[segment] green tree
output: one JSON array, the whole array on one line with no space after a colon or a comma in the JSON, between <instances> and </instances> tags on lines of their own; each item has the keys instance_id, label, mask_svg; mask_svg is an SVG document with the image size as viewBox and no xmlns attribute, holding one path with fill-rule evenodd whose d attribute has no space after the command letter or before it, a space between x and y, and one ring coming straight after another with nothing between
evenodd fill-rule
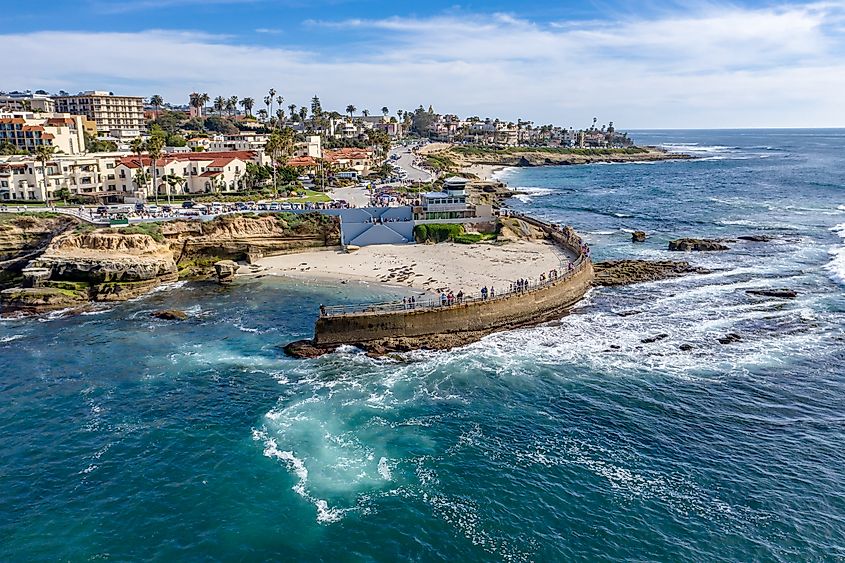
<instances>
[{"instance_id":1,"label":"green tree","mask_svg":"<svg viewBox=\"0 0 845 563\"><path fill-rule=\"evenodd\" d=\"M38 145L35 150L35 157L41 164L42 175L44 190L45 204L49 206L50 197L48 183L46 168L46 164L52 157L56 151L56 147L51 145Z\"/></svg>"},{"instance_id":2,"label":"green tree","mask_svg":"<svg viewBox=\"0 0 845 563\"><path fill-rule=\"evenodd\" d=\"M352 119L353 115L357 108L354 105L350 104L346 106L346 112L349 116Z\"/></svg>"},{"instance_id":3,"label":"green tree","mask_svg":"<svg viewBox=\"0 0 845 563\"><path fill-rule=\"evenodd\" d=\"M383 116L387 117L387 116L389 113L389 109L387 106L383 106L381 109Z\"/></svg>"},{"instance_id":4,"label":"green tree","mask_svg":"<svg viewBox=\"0 0 845 563\"><path fill-rule=\"evenodd\" d=\"M226 108L227 103L227 99L222 96L217 96L214 100L212 108L216 111L218 115L222 115L223 110Z\"/></svg>"},{"instance_id":5,"label":"green tree","mask_svg":"<svg viewBox=\"0 0 845 563\"><path fill-rule=\"evenodd\" d=\"M150 104L154 106L155 110L155 120L158 121L160 107L164 104L163 97L157 94L150 97Z\"/></svg>"},{"instance_id":6,"label":"green tree","mask_svg":"<svg viewBox=\"0 0 845 563\"><path fill-rule=\"evenodd\" d=\"M172 193L176 194L180 193L180 186L186 183L186 179L178 175L174 174L169 174L162 177L162 181L164 181L169 187L168 196Z\"/></svg>"},{"instance_id":7,"label":"green tree","mask_svg":"<svg viewBox=\"0 0 845 563\"><path fill-rule=\"evenodd\" d=\"M280 131L272 131L265 146L265 153L270 156L273 174L273 194L277 195L277 170L279 161L286 157L291 153L294 143L294 131L290 128L286 127Z\"/></svg>"}]
</instances>

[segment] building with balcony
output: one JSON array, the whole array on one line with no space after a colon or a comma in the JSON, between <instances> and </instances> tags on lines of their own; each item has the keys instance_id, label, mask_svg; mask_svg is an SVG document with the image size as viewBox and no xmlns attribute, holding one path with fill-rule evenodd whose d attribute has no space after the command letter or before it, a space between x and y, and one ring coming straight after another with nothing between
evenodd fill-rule
<instances>
[{"instance_id":1,"label":"building with balcony","mask_svg":"<svg viewBox=\"0 0 845 563\"><path fill-rule=\"evenodd\" d=\"M450 177L444 181L443 190L439 192L427 192L422 194L418 205L413 208L414 221L418 224L443 223L489 223L494 221L492 205L476 205L469 202L466 191L467 179L459 177Z\"/></svg>"},{"instance_id":2,"label":"building with balcony","mask_svg":"<svg viewBox=\"0 0 845 563\"><path fill-rule=\"evenodd\" d=\"M76 95L60 96L56 97L56 109L61 112L85 116L96 123L97 130L102 133L118 139L138 137L145 128L144 113L144 98L137 96L117 96L109 92L99 91L87 91Z\"/></svg>"},{"instance_id":3,"label":"building with balcony","mask_svg":"<svg viewBox=\"0 0 845 563\"><path fill-rule=\"evenodd\" d=\"M52 200L59 199L62 195L81 198L94 203L104 201L121 201L117 194L116 164L122 155L118 153L100 153L93 155L56 155L44 165L32 156L15 155L0 158L0 202L27 201L44 201L47 196Z\"/></svg>"},{"instance_id":4,"label":"building with balcony","mask_svg":"<svg viewBox=\"0 0 845 563\"><path fill-rule=\"evenodd\" d=\"M23 92L18 92L14 92L4 93L0 94L0 111L18 112L17 111L33 112L54 113L56 110L55 100L47 94L41 93L33 93L29 91Z\"/></svg>"},{"instance_id":5,"label":"building with balcony","mask_svg":"<svg viewBox=\"0 0 845 563\"><path fill-rule=\"evenodd\" d=\"M40 146L44 145L56 147L56 151L71 155L85 152L84 130L82 117L68 114L21 112L13 112L5 113L0 110L0 144L11 144L20 150L32 153Z\"/></svg>"}]
</instances>

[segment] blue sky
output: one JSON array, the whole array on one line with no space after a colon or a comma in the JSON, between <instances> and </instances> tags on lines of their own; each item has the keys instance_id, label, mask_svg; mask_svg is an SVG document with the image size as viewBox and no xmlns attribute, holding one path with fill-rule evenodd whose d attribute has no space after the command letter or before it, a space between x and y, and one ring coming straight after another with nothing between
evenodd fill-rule
<instances>
[{"instance_id":1,"label":"blue sky","mask_svg":"<svg viewBox=\"0 0 845 563\"><path fill-rule=\"evenodd\" d=\"M0 51L4 53L2 89L102 89L147 96L157 92L172 102L184 102L191 91L262 98L270 86L286 97L286 103L305 104L316 92L327 107L341 108L350 103L377 113L386 104L392 111L431 104L439 111L576 126L587 125L594 115L625 128L845 126L845 0L821 0L814 2L619 2L615 1L525 2L498 0L479 2L353 0L52 0L50 7L0 0L4 23Z\"/></svg>"}]
</instances>

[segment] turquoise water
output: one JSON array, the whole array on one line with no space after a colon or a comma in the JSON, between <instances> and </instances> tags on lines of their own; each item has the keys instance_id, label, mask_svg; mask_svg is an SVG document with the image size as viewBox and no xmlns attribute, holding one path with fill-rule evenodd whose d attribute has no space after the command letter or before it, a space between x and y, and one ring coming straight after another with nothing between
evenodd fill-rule
<instances>
[{"instance_id":1,"label":"turquoise water","mask_svg":"<svg viewBox=\"0 0 845 563\"><path fill-rule=\"evenodd\" d=\"M584 234L597 257L678 258L662 249L676 236L773 235L771 243L736 242L726 253L688 255L714 273L626 288L595 290L576 312L552 325L500 334L452 352L417 352L400 359L373 360L349 349L313 361L285 359L278 345L310 335L318 304L387 298L385 291L370 287L307 285L267 277L224 288L209 284L188 284L84 315L0 320L0 560L174 560L413 561L732 560L832 560L845 557L845 253L845 131L736 132L638 132L638 142L663 143L707 157L694 162L524 169L504 172L509 184L529 191L511 206L572 224ZM791 287L801 294L790 301L751 297L746 288ZM186 322L153 321L150 311L173 307L190 313ZM634 228L650 232L643 246L629 243ZM725 346L715 339L736 332L742 340Z\"/></svg>"}]
</instances>

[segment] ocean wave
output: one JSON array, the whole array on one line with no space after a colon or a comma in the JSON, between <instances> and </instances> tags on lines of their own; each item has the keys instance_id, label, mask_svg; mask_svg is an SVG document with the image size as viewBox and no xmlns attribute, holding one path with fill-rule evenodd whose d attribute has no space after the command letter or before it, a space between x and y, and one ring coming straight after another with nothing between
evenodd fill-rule
<instances>
[{"instance_id":1,"label":"ocean wave","mask_svg":"<svg viewBox=\"0 0 845 563\"><path fill-rule=\"evenodd\" d=\"M0 344L8 343L17 340L21 339L25 337L25 335L21 334L17 334L13 335L7 336L0 338Z\"/></svg>"}]
</instances>

